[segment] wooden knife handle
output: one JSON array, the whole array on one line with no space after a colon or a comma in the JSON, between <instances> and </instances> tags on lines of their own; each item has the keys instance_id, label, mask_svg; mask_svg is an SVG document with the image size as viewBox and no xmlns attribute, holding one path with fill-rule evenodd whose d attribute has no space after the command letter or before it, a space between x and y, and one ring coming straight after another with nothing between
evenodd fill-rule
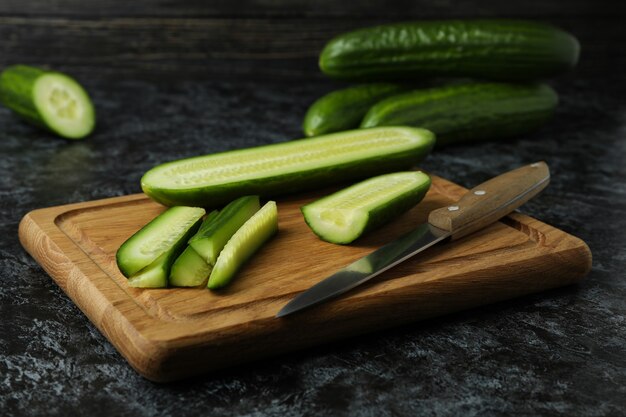
<instances>
[{"instance_id":1,"label":"wooden knife handle","mask_svg":"<svg viewBox=\"0 0 626 417\"><path fill-rule=\"evenodd\" d=\"M543 190L548 185L550 178L548 165L544 162L537 162L511 171L491 179L471 189L458 201L451 205L432 211L428 219L429 223L439 228L452 232L451 239L457 239L487 226L513 211Z\"/></svg>"}]
</instances>

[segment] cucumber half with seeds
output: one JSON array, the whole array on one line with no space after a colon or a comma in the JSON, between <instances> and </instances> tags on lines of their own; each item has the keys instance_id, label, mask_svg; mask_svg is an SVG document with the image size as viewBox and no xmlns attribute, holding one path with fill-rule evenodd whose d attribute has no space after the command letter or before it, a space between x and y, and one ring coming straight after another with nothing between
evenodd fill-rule
<instances>
[{"instance_id":1,"label":"cucumber half with seeds","mask_svg":"<svg viewBox=\"0 0 626 417\"><path fill-rule=\"evenodd\" d=\"M435 142L435 135L426 129L405 127L384 127L349 131L287 142L185 159L163 164L149 170L142 178L142 188L147 195L164 205L186 205L206 207L214 207L245 195L255 194L264 197L322 187L330 184L368 177L416 165L430 152Z\"/></svg>"},{"instance_id":2,"label":"cucumber half with seeds","mask_svg":"<svg viewBox=\"0 0 626 417\"><path fill-rule=\"evenodd\" d=\"M196 232L205 210L201 208L180 206L170 208L155 218L121 245L116 254L117 265L122 273L127 277L131 278L164 255L161 261L169 260L168 256L180 249L171 261L182 251L189 238Z\"/></svg>"},{"instance_id":3,"label":"cucumber half with seeds","mask_svg":"<svg viewBox=\"0 0 626 417\"><path fill-rule=\"evenodd\" d=\"M82 139L93 131L95 124L95 111L87 92L72 78L62 73L46 71L25 65L17 65L6 68L0 75L0 101L17 114L31 123L48 130L62 137L70 139Z\"/></svg>"},{"instance_id":4,"label":"cucumber half with seeds","mask_svg":"<svg viewBox=\"0 0 626 417\"><path fill-rule=\"evenodd\" d=\"M411 208L421 201L430 187L431 181L428 175L420 171L387 174L369 179L303 206L301 210L306 222L316 235L328 242L340 244L349 244L365 233L390 221Z\"/></svg>"},{"instance_id":5,"label":"cucumber half with seeds","mask_svg":"<svg viewBox=\"0 0 626 417\"><path fill-rule=\"evenodd\" d=\"M214 265L220 252L228 241L241 226L260 209L259 196L244 196L230 203L215 216L207 219L201 226L199 231L189 241L190 246L210 265Z\"/></svg>"},{"instance_id":6,"label":"cucumber half with seeds","mask_svg":"<svg viewBox=\"0 0 626 417\"><path fill-rule=\"evenodd\" d=\"M225 286L230 283L237 272L248 259L270 238L278 231L278 220L277 207L275 201L269 201L257 212L241 226L224 247L218 258L209 278L207 285L209 289L217 289Z\"/></svg>"}]
</instances>

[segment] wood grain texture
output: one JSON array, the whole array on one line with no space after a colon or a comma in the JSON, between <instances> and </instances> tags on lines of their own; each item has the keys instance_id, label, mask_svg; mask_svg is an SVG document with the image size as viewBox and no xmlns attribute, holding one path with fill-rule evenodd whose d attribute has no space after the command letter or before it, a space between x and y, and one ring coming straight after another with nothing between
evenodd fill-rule
<instances>
[{"instance_id":1,"label":"wood grain texture","mask_svg":"<svg viewBox=\"0 0 626 417\"><path fill-rule=\"evenodd\" d=\"M35 210L21 220L19 232L21 243L139 373L154 381L169 381L223 367L370 331L435 316L576 282L586 275L591 265L591 255L586 244L579 239L529 217L517 213L471 236L439 246L404 263L339 299L284 319L277 319L273 316L292 297L341 267L400 235L415 224L425 221L429 212L459 198L465 189L434 176L433 186L421 204L386 227L348 246L339 246L320 241L307 229L298 208L319 195L294 196L279 199L279 233L242 270L232 285L221 292L210 292L204 288L144 290L129 287L115 264L114 254L121 243L164 208L141 194Z\"/></svg>"}]
</instances>

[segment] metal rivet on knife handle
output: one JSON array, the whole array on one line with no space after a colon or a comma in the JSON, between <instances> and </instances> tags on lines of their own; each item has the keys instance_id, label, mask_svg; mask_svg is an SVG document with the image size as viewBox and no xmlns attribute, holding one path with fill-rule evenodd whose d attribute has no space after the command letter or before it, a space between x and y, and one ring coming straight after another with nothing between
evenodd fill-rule
<instances>
[{"instance_id":1,"label":"metal rivet on knife handle","mask_svg":"<svg viewBox=\"0 0 626 417\"><path fill-rule=\"evenodd\" d=\"M506 173L491 179L472 189L453 205L432 211L429 216L429 224L452 233L452 239L457 239L482 228L511 212L537 194L548 185L550 176L548 166L543 162L537 162ZM450 210L456 206L462 206L464 210Z\"/></svg>"}]
</instances>

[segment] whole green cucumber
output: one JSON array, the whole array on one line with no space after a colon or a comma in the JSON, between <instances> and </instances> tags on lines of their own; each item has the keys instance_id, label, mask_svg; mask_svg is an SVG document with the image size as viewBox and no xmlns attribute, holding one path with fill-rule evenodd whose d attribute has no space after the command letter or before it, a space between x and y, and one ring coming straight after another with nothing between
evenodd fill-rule
<instances>
[{"instance_id":1,"label":"whole green cucumber","mask_svg":"<svg viewBox=\"0 0 626 417\"><path fill-rule=\"evenodd\" d=\"M350 80L385 80L427 76L465 76L501 80L530 80L553 76L571 69L577 64L579 53L579 43L575 37L564 31L550 25L536 22L494 19L484 20L420 21L385 25L361 29L340 35L330 41L322 51L318 64L324 73L334 78Z\"/></svg>"},{"instance_id":2,"label":"whole green cucumber","mask_svg":"<svg viewBox=\"0 0 626 417\"><path fill-rule=\"evenodd\" d=\"M399 84L383 83L373 83L354 86L334 91L321 97L310 106L303 121L303 131L306 136L313 136L340 131L353 129L358 127L363 117L372 105L385 98L402 91L407 88Z\"/></svg>"},{"instance_id":3,"label":"whole green cucumber","mask_svg":"<svg viewBox=\"0 0 626 417\"><path fill-rule=\"evenodd\" d=\"M469 83L422 90L417 90L390 97L376 104L368 111L361 124L362 128L396 125L417 126L433 131L436 135L438 145L456 142L516 136L536 129L550 119L558 102L558 96L552 88L543 84L533 84L529 85L498 83Z\"/></svg>"}]
</instances>

